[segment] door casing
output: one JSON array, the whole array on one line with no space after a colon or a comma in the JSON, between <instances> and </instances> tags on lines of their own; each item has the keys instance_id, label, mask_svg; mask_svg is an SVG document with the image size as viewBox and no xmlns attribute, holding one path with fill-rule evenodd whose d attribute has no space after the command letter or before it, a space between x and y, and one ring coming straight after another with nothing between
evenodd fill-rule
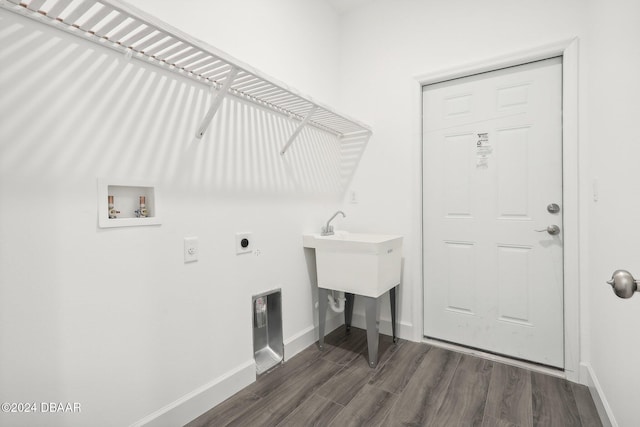
<instances>
[{"instance_id":1,"label":"door casing","mask_svg":"<svg viewBox=\"0 0 640 427\"><path fill-rule=\"evenodd\" d=\"M579 212L580 174L579 164L585 164L580 158L578 131L578 38L573 38L555 43L513 53L422 75L415 76L416 86L414 91L415 107L414 121L416 158L419 159L419 181L422 182L422 88L426 85L527 63L562 55L563 63L562 88L563 106L563 127L562 131L563 149L563 192L564 218L564 303L565 377L571 381L584 383L587 375L580 375L580 327L579 323L580 301L579 283L585 272L580 260L579 232L581 228ZM421 260L416 267L414 292L418 293L413 300L413 311L414 337L418 341L423 339L423 266ZM418 232L419 249L420 259L423 260L422 200L422 183L416 188L415 200L419 200L419 206L415 211L414 224Z\"/></svg>"}]
</instances>

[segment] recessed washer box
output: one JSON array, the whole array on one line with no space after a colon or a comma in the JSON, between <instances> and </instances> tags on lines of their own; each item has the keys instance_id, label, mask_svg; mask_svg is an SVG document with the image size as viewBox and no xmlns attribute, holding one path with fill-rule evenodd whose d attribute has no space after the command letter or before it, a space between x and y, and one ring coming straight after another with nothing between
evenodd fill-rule
<instances>
[{"instance_id":1,"label":"recessed washer box","mask_svg":"<svg viewBox=\"0 0 640 427\"><path fill-rule=\"evenodd\" d=\"M236 253L239 254L248 253L252 253L254 245L252 232L237 232L236 235Z\"/></svg>"},{"instance_id":2,"label":"recessed washer box","mask_svg":"<svg viewBox=\"0 0 640 427\"><path fill-rule=\"evenodd\" d=\"M145 181L102 178L98 178L98 227L103 228L154 225L161 225L161 220L158 214L158 192L155 184ZM137 216L136 210L140 208L141 197L144 197L146 208L146 216L142 217ZM111 195L113 202L114 217L110 218L110 208L109 201Z\"/></svg>"}]
</instances>

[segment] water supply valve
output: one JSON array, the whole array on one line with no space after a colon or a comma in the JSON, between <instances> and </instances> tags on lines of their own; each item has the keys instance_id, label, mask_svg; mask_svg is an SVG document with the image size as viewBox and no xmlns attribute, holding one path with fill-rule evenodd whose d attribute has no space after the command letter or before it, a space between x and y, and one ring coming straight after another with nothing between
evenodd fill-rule
<instances>
[{"instance_id":1,"label":"water supply valve","mask_svg":"<svg viewBox=\"0 0 640 427\"><path fill-rule=\"evenodd\" d=\"M117 214L121 213L119 212L121 211L116 210L114 206L114 196L112 195L108 195L108 218L113 219L117 218Z\"/></svg>"},{"instance_id":2,"label":"water supply valve","mask_svg":"<svg viewBox=\"0 0 640 427\"><path fill-rule=\"evenodd\" d=\"M640 281L634 279L634 277L628 271L624 270L616 270L613 274L611 279L607 283L612 286L614 292L618 297L623 298L629 298L633 296L635 292L639 292L639 287Z\"/></svg>"},{"instance_id":3,"label":"water supply valve","mask_svg":"<svg viewBox=\"0 0 640 427\"><path fill-rule=\"evenodd\" d=\"M139 199L139 209L136 209L134 212L137 218L144 218L148 217L149 213L147 208L146 207L146 197L144 196L140 196Z\"/></svg>"}]
</instances>

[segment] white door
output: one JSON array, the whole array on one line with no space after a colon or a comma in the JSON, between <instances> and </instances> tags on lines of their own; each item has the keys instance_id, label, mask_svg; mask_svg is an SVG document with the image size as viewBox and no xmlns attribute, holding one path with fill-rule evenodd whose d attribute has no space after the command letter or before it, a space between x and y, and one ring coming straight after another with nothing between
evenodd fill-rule
<instances>
[{"instance_id":1,"label":"white door","mask_svg":"<svg viewBox=\"0 0 640 427\"><path fill-rule=\"evenodd\" d=\"M561 57L426 86L423 91L423 151L424 331L425 336L556 367L564 366L562 210L562 70Z\"/></svg>"}]
</instances>

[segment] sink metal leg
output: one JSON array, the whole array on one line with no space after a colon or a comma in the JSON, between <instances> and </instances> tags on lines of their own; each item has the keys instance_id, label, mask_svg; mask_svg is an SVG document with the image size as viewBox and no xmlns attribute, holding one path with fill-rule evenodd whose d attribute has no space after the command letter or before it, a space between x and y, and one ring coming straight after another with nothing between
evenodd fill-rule
<instances>
[{"instance_id":1,"label":"sink metal leg","mask_svg":"<svg viewBox=\"0 0 640 427\"><path fill-rule=\"evenodd\" d=\"M328 305L328 290L324 288L318 288L319 319L319 337L318 346L321 351L325 350L324 349L324 344L325 328L326 316Z\"/></svg>"},{"instance_id":2,"label":"sink metal leg","mask_svg":"<svg viewBox=\"0 0 640 427\"><path fill-rule=\"evenodd\" d=\"M378 307L378 299L370 297L363 297L365 305L366 328L367 332L367 338L369 362L369 366L373 368L377 367L378 357L378 323L377 319Z\"/></svg>"},{"instance_id":3,"label":"sink metal leg","mask_svg":"<svg viewBox=\"0 0 640 427\"><path fill-rule=\"evenodd\" d=\"M351 293L345 293L345 308L344 312L345 320L346 332L350 331L351 326L352 322L353 310L354 304L355 294Z\"/></svg>"},{"instance_id":4,"label":"sink metal leg","mask_svg":"<svg viewBox=\"0 0 640 427\"><path fill-rule=\"evenodd\" d=\"M390 289L389 293L390 297L391 318L392 334L393 342L396 343L398 341L396 333L396 292L399 286L397 286Z\"/></svg>"}]
</instances>

